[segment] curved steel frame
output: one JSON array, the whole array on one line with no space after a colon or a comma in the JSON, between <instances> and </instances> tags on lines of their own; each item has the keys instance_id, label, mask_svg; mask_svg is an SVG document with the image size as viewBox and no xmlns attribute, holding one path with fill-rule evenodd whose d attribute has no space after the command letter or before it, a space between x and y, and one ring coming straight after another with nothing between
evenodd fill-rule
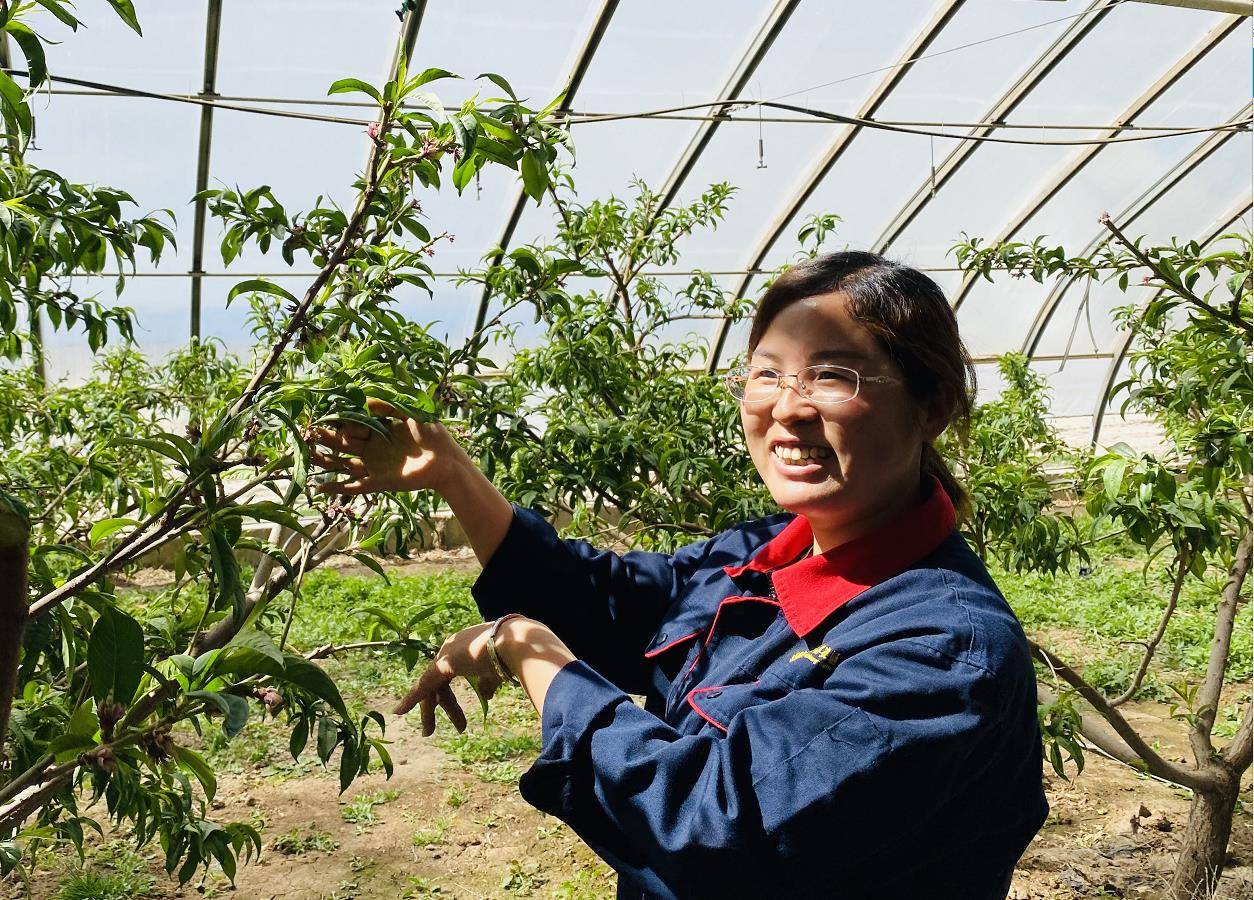
<instances>
[{"instance_id":1,"label":"curved steel frame","mask_svg":"<svg viewBox=\"0 0 1254 900\"><path fill-rule=\"evenodd\" d=\"M1197 64L1225 38L1245 21L1241 16L1229 16L1215 26L1193 47L1165 72L1112 122L1112 129L1102 134L1101 139L1118 136L1117 126L1125 125L1145 111L1148 107ZM989 243L996 244L1009 240L1064 187L1108 145L1096 144L1084 147L1074 155L1038 194L1015 214ZM956 311L960 308L979 276L973 273L966 275L950 303Z\"/></svg>"},{"instance_id":2,"label":"curved steel frame","mask_svg":"<svg viewBox=\"0 0 1254 900\"><path fill-rule=\"evenodd\" d=\"M800 4L800 0L778 0L764 20L755 37L718 94L717 101L734 101L741 93L793 13ZM660 200L653 217L672 203L685 180L712 139L721 122L716 119L702 123L696 131L659 192ZM567 109L607 26L618 0L606 3L580 57L562 108ZM498 245L503 251L511 240L526 203L526 194L520 189ZM491 293L486 285L479 303L472 335L478 333L486 320ZM494 257L494 263L503 258L503 252Z\"/></svg>"},{"instance_id":3,"label":"curved steel frame","mask_svg":"<svg viewBox=\"0 0 1254 900\"><path fill-rule=\"evenodd\" d=\"M993 123L1002 123L1038 84L1046 78L1071 50L1114 10L1107 0L1093 0L1084 12L1075 19L1023 73L1014 84L978 121ZM972 139L987 136L996 131L996 124L971 129L969 137L958 144L929 177L922 182L911 197L886 226L872 246L872 252L884 253L930 202L933 197L981 145L981 141Z\"/></svg>"},{"instance_id":4,"label":"curved steel frame","mask_svg":"<svg viewBox=\"0 0 1254 900\"><path fill-rule=\"evenodd\" d=\"M1119 213L1112 217L1119 228L1125 228L1145 213L1167 193L1239 132L1215 132L1201 142L1183 159L1174 165L1147 190ZM1067 291L1077 279L1063 277L1055 283L1037 313L1019 350L1033 358L1046 329L1063 300ZM1098 251L1109 242L1110 234L1104 227L1082 248L1079 255L1088 256ZM1230 121L1237 121L1249 113L1250 104L1246 102Z\"/></svg>"},{"instance_id":5,"label":"curved steel frame","mask_svg":"<svg viewBox=\"0 0 1254 900\"><path fill-rule=\"evenodd\" d=\"M744 269L757 271L777 240L861 130L861 126L852 125L844 128L812 166L810 171L801 181L786 204L777 214L756 247ZM915 58L925 52L962 7L965 0L942 0L924 27L909 44L899 58L855 113L858 118L871 118L912 68ZM725 320L720 324L706 367L709 372L715 371L730 327L730 320ZM738 296L744 293L754 278L754 274L746 274L733 292Z\"/></svg>"},{"instance_id":6,"label":"curved steel frame","mask_svg":"<svg viewBox=\"0 0 1254 900\"><path fill-rule=\"evenodd\" d=\"M1091 436L1091 446L1096 447L1118 373L1136 332L1133 328L1120 337L1111 357L1111 362L1103 379L1103 387L1093 413L1093 428ZM1220 217L1212 228L1200 239L1200 243L1207 244L1220 236L1237 221L1254 207L1254 202L1248 197L1243 198L1226 214ZM1162 292L1157 291L1155 297Z\"/></svg>"}]
</instances>

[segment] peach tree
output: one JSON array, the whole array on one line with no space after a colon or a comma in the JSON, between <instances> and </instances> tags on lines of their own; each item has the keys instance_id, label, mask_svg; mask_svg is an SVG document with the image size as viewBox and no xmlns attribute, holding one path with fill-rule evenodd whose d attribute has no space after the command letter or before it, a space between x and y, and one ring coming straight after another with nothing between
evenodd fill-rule
<instances>
[{"instance_id":1,"label":"peach tree","mask_svg":"<svg viewBox=\"0 0 1254 900\"><path fill-rule=\"evenodd\" d=\"M233 736L257 710L288 723L292 755L313 751L326 764L336 752L341 791L374 764L391 771L380 713L355 716L318 660L344 648L294 648L288 640L305 573L338 552L380 569L372 554L412 544L431 505L427 498L402 496L330 501L317 492L304 435L317 423L355 421L385 432L365 402L379 397L418 419L442 415L454 384L474 361L479 341L451 348L396 312L394 298L401 286L430 290L432 250L447 237L425 222L418 197L450 181L460 192L486 164L521 170L529 184L545 178L567 136L547 121L557 101L542 111L526 107L499 75L484 76L500 97L448 110L427 86L454 75L441 69L409 70L403 60L385 85L349 78L332 84L330 93L359 92L376 105L368 163L354 184L352 204L290 212L268 188L211 190L204 197L224 226L223 254L229 261L247 242L316 268L317 274L299 294L264 279L245 279L229 295L253 302L260 314L255 366L246 367L197 341L156 370L130 351L104 356L86 385L41 387L36 370L15 368L0 378L7 432L0 493L0 869L9 874L40 848L67 841L79 847L102 813L141 843L160 841L168 869L184 881L213 861L232 878L238 861L260 849L259 834L246 823L214 823L208 804L217 789L216 773L183 737L211 720ZM86 328L94 349L112 329L128 336L127 312L57 292L56 278L99 269L106 257L131 262L138 247L159 255L171 236L156 218L124 220L117 211L126 195L67 191L61 178L44 176L53 200L36 207L20 177L30 118L27 94L6 76L0 87L10 133L0 243L12 262L0 316L7 347L19 350L27 335L7 309L40 309L57 325ZM168 614L145 615L114 587L118 576L159 552L172 558L175 579ZM35 64L39 38L16 18L31 7L0 4L7 29L27 54L32 88L44 73ZM407 634L381 643L415 661L418 648ZM16 259L31 248L21 228L41 235L40 263ZM68 24L75 20L67 7L49 0L40 4ZM136 29L129 2L114 3Z\"/></svg>"},{"instance_id":2,"label":"peach tree","mask_svg":"<svg viewBox=\"0 0 1254 900\"><path fill-rule=\"evenodd\" d=\"M1034 645L1034 654L1066 694L1054 734L1078 754L1075 731L1115 758L1193 792L1191 812L1169 894L1174 898L1209 897L1225 860L1242 775L1249 769L1254 742L1250 706L1231 740L1220 746L1214 730L1238 612L1244 603L1251 557L1251 313L1251 239L1248 233L1225 234L1207 243L1176 241L1156 247L1127 237L1116 222L1101 217L1111 237L1094 255L1076 256L1038 240L990 245L966 239L955 248L962 267L990 278L997 272L1041 281L1049 277L1112 281L1124 290L1138 282L1149 288L1149 300L1119 309L1120 325L1132 334L1127 377L1112 392L1124 405L1156 420L1168 441L1161 453L1138 453L1123 443L1100 449L1076 469L1081 495L1093 519L1112 522L1145 554L1146 568L1164 558L1173 585L1156 628L1144 637L1133 679L1118 696L1108 696L1086 680L1082 672L1047 647ZM1214 606L1207 667L1201 680L1175 685L1174 715L1193 753L1191 764L1167 759L1119 709L1137 695L1176 609L1186 579L1198 580L1212 592ZM1027 568L1056 568L1045 542L1023 557ZM1014 519L1003 508L1015 500L1010 496L988 513L993 522ZM1067 553L1067 533L1060 531L1056 556ZM1070 705L1070 697L1087 705L1083 715Z\"/></svg>"}]
</instances>

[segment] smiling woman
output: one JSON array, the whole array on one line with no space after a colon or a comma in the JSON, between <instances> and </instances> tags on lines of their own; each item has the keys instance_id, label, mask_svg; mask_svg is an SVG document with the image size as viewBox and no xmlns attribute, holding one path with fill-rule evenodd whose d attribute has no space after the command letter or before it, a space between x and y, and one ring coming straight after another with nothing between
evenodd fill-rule
<instances>
[{"instance_id":1,"label":"smiling woman","mask_svg":"<svg viewBox=\"0 0 1254 900\"><path fill-rule=\"evenodd\" d=\"M946 429L964 426L975 386L972 369L949 306L934 282L918 272L866 253L838 253L800 264L776 280L758 307L749 342L749 364L727 375L755 466L783 513L743 524L674 553L611 553L559 536L538 514L509 504L441 426L396 420L390 442L351 426L314 435L339 454L319 453L317 461L352 478L328 489L341 492L428 488L440 492L464 526L484 569L472 591L487 622L450 636L399 709L421 705L424 734L433 732L437 705L462 729L466 720L447 686L454 676L472 676L487 696L507 677L516 676L542 715L542 753L519 783L525 800L565 821L620 874L620 897L784 896L796 892L842 897L999 898L1007 893L1014 864L1046 817L1034 677L1022 629L988 573L954 528L966 496L931 444Z\"/></svg>"}]
</instances>

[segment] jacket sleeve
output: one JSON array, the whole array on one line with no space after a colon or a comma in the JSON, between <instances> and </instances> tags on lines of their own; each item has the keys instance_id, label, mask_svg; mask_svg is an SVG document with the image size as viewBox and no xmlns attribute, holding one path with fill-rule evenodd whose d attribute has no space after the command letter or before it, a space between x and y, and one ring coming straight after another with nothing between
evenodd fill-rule
<instances>
[{"instance_id":1,"label":"jacket sleeve","mask_svg":"<svg viewBox=\"0 0 1254 900\"><path fill-rule=\"evenodd\" d=\"M616 869L634 878L650 893L665 897L784 896L783 888L825 892L849 878L868 855L910 851L910 823L924 822L992 762L999 707L997 680L984 671L909 640L897 640L861 651L842 661L822 687L799 689L746 707L729 719L725 736L709 727L686 735L644 710L578 659L560 670L544 702L542 754L519 783L527 802L565 821Z\"/></svg>"},{"instance_id":2,"label":"jacket sleeve","mask_svg":"<svg viewBox=\"0 0 1254 900\"><path fill-rule=\"evenodd\" d=\"M704 556L709 541L686 546L673 555L635 551L620 555L600 550L581 540L561 540L553 528L538 513L516 506L510 529L471 589L482 616L488 620L510 612L520 613L544 623L578 656L626 692L644 693L646 664L642 654L662 618Z\"/></svg>"}]
</instances>

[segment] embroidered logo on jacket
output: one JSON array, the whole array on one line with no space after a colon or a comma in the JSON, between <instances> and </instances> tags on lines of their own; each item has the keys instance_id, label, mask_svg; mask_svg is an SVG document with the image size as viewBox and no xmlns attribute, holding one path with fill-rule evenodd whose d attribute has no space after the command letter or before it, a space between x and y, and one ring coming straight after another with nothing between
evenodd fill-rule
<instances>
[{"instance_id":1,"label":"embroidered logo on jacket","mask_svg":"<svg viewBox=\"0 0 1254 900\"><path fill-rule=\"evenodd\" d=\"M821 644L811 649L800 651L793 654L789 661L794 662L805 659L815 666L827 670L833 669L841 656L826 644Z\"/></svg>"}]
</instances>

